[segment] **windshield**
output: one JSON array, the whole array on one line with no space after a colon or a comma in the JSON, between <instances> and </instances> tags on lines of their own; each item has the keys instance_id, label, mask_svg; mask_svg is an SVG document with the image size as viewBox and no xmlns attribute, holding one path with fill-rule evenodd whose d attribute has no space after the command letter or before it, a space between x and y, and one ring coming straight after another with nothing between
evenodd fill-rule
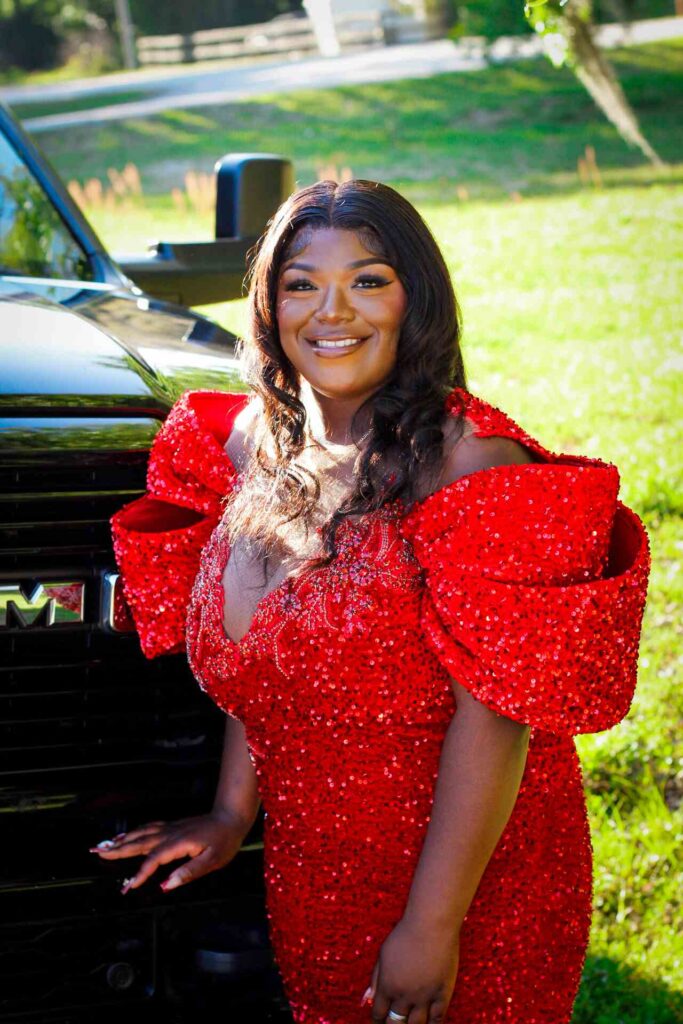
<instances>
[{"instance_id":1,"label":"windshield","mask_svg":"<svg viewBox=\"0 0 683 1024\"><path fill-rule=\"evenodd\" d=\"M5 136L0 132L0 274L83 281L94 280L89 260L68 229L50 200Z\"/></svg>"}]
</instances>

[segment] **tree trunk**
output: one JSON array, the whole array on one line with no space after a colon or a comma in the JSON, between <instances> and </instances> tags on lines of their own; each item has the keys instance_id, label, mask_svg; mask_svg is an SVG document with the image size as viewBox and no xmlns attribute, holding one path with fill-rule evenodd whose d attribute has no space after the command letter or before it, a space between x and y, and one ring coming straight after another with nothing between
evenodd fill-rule
<instances>
[{"instance_id":1,"label":"tree trunk","mask_svg":"<svg viewBox=\"0 0 683 1024\"><path fill-rule=\"evenodd\" d=\"M137 68L137 54L135 44L135 36L134 29L132 24L128 0L115 0L115 7L119 33L125 68Z\"/></svg>"},{"instance_id":2,"label":"tree trunk","mask_svg":"<svg viewBox=\"0 0 683 1024\"><path fill-rule=\"evenodd\" d=\"M641 132L637 118L623 91L612 66L594 40L594 26L592 21L583 19L580 12L583 0L569 0L562 9L561 20L562 28L573 62L575 73L595 102L629 145L635 145L656 166L664 166L664 163Z\"/></svg>"}]
</instances>

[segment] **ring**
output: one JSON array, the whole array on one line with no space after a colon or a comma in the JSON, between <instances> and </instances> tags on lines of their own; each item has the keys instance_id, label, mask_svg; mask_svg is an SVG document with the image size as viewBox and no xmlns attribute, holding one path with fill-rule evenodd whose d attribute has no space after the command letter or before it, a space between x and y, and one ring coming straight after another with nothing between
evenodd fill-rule
<instances>
[{"instance_id":1,"label":"ring","mask_svg":"<svg viewBox=\"0 0 683 1024\"><path fill-rule=\"evenodd\" d=\"M408 1019L406 1015L401 1015L390 1009L387 1015L387 1020L402 1022L404 1022Z\"/></svg>"}]
</instances>

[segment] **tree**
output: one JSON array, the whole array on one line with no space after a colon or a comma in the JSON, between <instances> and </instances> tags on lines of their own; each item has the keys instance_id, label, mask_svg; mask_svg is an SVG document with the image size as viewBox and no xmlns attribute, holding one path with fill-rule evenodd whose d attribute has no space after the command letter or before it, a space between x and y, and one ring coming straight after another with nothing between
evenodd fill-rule
<instances>
[{"instance_id":1,"label":"tree","mask_svg":"<svg viewBox=\"0 0 683 1024\"><path fill-rule=\"evenodd\" d=\"M663 162L641 131L638 120L623 91L613 67L596 41L591 0L526 0L525 15L536 32L545 37L547 53L556 66L568 64L599 107L629 145L636 146L655 166L663 166Z\"/></svg>"}]
</instances>

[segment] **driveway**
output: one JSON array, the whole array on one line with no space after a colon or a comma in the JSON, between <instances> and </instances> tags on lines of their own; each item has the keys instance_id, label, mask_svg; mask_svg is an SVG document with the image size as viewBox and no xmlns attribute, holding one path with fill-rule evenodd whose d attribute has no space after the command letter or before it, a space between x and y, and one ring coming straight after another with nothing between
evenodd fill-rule
<instances>
[{"instance_id":1,"label":"driveway","mask_svg":"<svg viewBox=\"0 0 683 1024\"><path fill-rule=\"evenodd\" d=\"M9 87L0 89L0 100L7 103L61 102L97 95L102 104L91 109L24 119L24 125L33 132L154 115L170 109L184 109L234 102L269 93L281 93L306 88L318 88L426 77L441 73L475 71L494 63L535 56L543 52L541 38L533 35L501 38L488 45L474 39L455 42L445 39L424 43L370 49L329 58L312 57L287 63L273 62L189 65L164 69L144 69L110 76L42 86ZM639 21L624 28L619 25L604 25L599 28L599 40L604 47L642 43L683 36L683 16ZM134 101L114 103L116 92L150 93Z\"/></svg>"}]
</instances>

